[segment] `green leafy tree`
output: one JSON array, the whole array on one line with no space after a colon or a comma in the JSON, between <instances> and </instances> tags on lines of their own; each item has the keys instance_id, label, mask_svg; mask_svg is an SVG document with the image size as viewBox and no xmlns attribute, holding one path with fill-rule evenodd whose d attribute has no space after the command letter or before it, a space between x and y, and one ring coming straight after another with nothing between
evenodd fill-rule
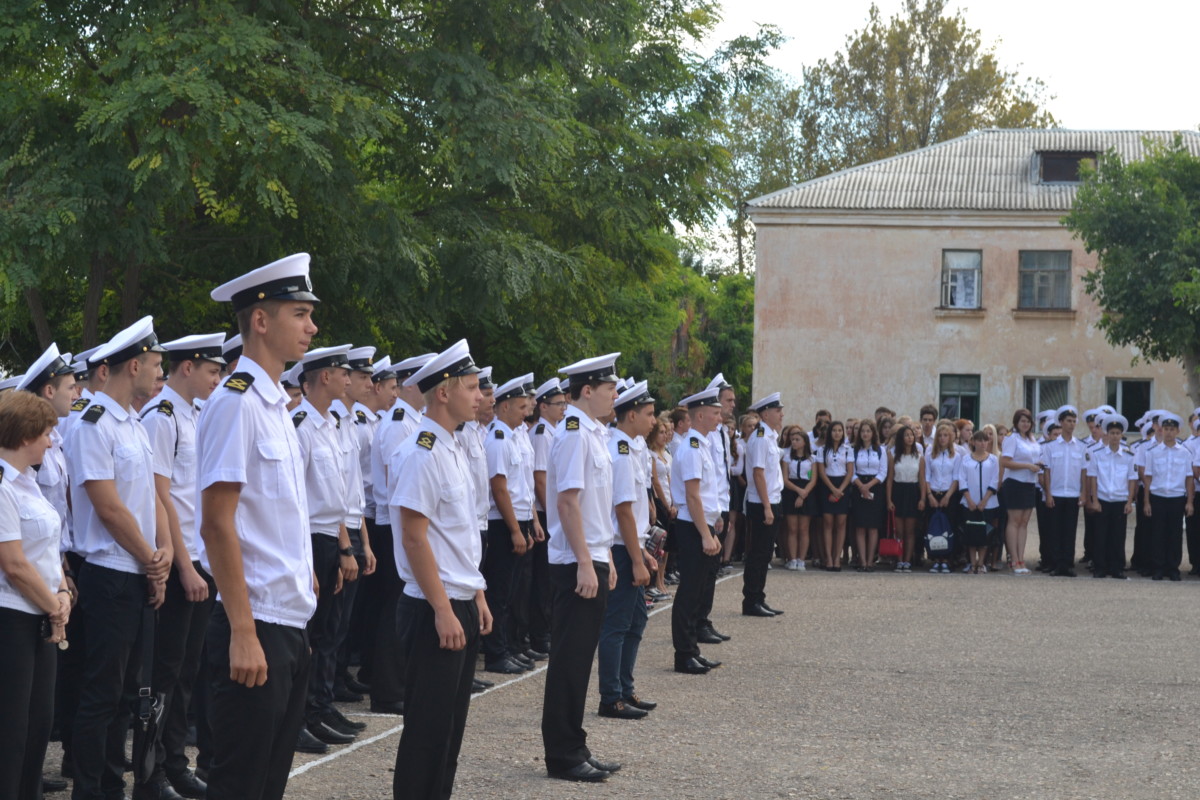
<instances>
[{"instance_id":1,"label":"green leafy tree","mask_svg":"<svg viewBox=\"0 0 1200 800\"><path fill-rule=\"evenodd\" d=\"M1098 267L1084 276L1084 288L1104 310L1099 325L1112 345L1137 347L1141 357L1153 361L1180 361L1185 368L1189 396L1200 405L1200 325L1196 324L1200 307L1200 161L1178 135L1171 144L1148 141L1146 158L1126 162L1113 151L1102 156L1095 170L1086 170L1072 210L1062 221L1083 243L1087 250L1098 254Z\"/></svg>"}]
</instances>

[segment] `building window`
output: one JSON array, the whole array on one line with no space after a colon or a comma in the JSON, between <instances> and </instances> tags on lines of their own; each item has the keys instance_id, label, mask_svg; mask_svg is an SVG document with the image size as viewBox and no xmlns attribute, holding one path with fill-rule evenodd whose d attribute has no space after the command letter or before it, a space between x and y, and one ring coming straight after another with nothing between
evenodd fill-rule
<instances>
[{"instance_id":1,"label":"building window","mask_svg":"<svg viewBox=\"0 0 1200 800\"><path fill-rule=\"evenodd\" d=\"M1096 153L1088 151L1077 151L1071 152L1055 151L1039 153L1040 159L1040 179L1042 183L1078 183L1080 179L1080 165L1087 164L1094 168L1096 161Z\"/></svg>"},{"instance_id":2,"label":"building window","mask_svg":"<svg viewBox=\"0 0 1200 800\"><path fill-rule=\"evenodd\" d=\"M1019 309L1070 309L1070 282L1071 277L1070 260L1070 251L1021 251L1019 255Z\"/></svg>"},{"instance_id":3,"label":"building window","mask_svg":"<svg viewBox=\"0 0 1200 800\"><path fill-rule=\"evenodd\" d=\"M1054 378L1026 377L1024 383L1025 408L1029 409L1036 417L1041 411L1056 409L1068 403L1068 396L1069 380L1065 378Z\"/></svg>"},{"instance_id":4,"label":"building window","mask_svg":"<svg viewBox=\"0 0 1200 800\"><path fill-rule=\"evenodd\" d=\"M1107 378L1106 383L1107 404L1112 406L1132 425L1134 421L1141 417L1150 409L1152 380L1123 379L1119 378Z\"/></svg>"},{"instance_id":5,"label":"building window","mask_svg":"<svg viewBox=\"0 0 1200 800\"><path fill-rule=\"evenodd\" d=\"M939 417L947 419L965 418L970 420L977 428L979 424L980 375L945 374L940 376L939 407Z\"/></svg>"},{"instance_id":6,"label":"building window","mask_svg":"<svg viewBox=\"0 0 1200 800\"><path fill-rule=\"evenodd\" d=\"M956 309L977 309L981 307L981 270L982 256L981 251L959 250L943 250L941 307Z\"/></svg>"}]
</instances>

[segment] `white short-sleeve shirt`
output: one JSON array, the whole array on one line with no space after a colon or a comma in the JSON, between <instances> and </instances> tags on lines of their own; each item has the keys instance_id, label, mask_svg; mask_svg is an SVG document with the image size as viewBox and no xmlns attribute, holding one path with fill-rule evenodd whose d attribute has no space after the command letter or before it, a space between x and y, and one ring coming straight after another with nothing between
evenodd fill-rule
<instances>
[{"instance_id":1,"label":"white short-sleeve shirt","mask_svg":"<svg viewBox=\"0 0 1200 800\"><path fill-rule=\"evenodd\" d=\"M455 432L455 436L466 458L475 489L475 508L480 530L486 530L490 500L490 495L487 471L487 460L479 430L482 426L475 420L470 420L459 427Z\"/></svg>"},{"instance_id":2,"label":"white short-sleeve shirt","mask_svg":"<svg viewBox=\"0 0 1200 800\"><path fill-rule=\"evenodd\" d=\"M390 516L387 508L394 485L389 474L389 464L400 443L415 431L422 419L422 414L402 399L398 398L390 409L382 415L374 436L371 449L371 479L376 505L376 523L382 525L390 525Z\"/></svg>"},{"instance_id":3,"label":"white short-sleeve shirt","mask_svg":"<svg viewBox=\"0 0 1200 800\"><path fill-rule=\"evenodd\" d=\"M855 475L869 479L873 478L878 479L881 483L886 480L888 468L887 450L881 446L877 448L866 447L854 451L854 469Z\"/></svg>"},{"instance_id":4,"label":"white short-sleeve shirt","mask_svg":"<svg viewBox=\"0 0 1200 800\"><path fill-rule=\"evenodd\" d=\"M63 581L59 543L63 522L58 512L42 494L34 479L32 469L21 472L5 461L0 460L0 542L20 541L24 556L51 592L57 592ZM0 607L37 615L44 613L37 605L29 601L8 579L0 569Z\"/></svg>"},{"instance_id":5,"label":"white short-sleeve shirt","mask_svg":"<svg viewBox=\"0 0 1200 800\"><path fill-rule=\"evenodd\" d=\"M815 460L824 467L827 476L832 479L839 479L844 478L853 461L853 450L849 444L843 444L833 449L824 446L818 447L814 454Z\"/></svg>"},{"instance_id":6,"label":"white short-sleeve shirt","mask_svg":"<svg viewBox=\"0 0 1200 800\"><path fill-rule=\"evenodd\" d=\"M484 446L487 462L487 473L489 481L498 476L504 476L515 516L519 522L531 521L533 514L533 473L532 448L527 452L521 441L525 433L515 431L498 418L493 421L484 440ZM492 497L489 504L488 520L501 520L502 516Z\"/></svg>"},{"instance_id":7,"label":"white short-sleeve shirt","mask_svg":"<svg viewBox=\"0 0 1200 800\"><path fill-rule=\"evenodd\" d=\"M316 597L313 586L313 564L303 458L296 431L286 409L288 397L282 386L244 354L235 373L207 399L200 416L197 429L198 489L201 493L216 482L241 484L235 520L250 608L255 620L303 629L316 609ZM201 563L208 572L213 572L201 537L197 540ZM203 507L197 504L197 530L203 529Z\"/></svg>"},{"instance_id":8,"label":"white short-sleeve shirt","mask_svg":"<svg viewBox=\"0 0 1200 800\"><path fill-rule=\"evenodd\" d=\"M425 599L402 543L401 508L407 508L424 516L429 520L427 539L436 562L440 579L449 599L465 601L471 599L487 585L478 567L483 555L477 515L474 484L466 456L453 434L431 419L423 417L416 430L400 444L393 456L389 468L395 478L395 488L388 504L397 572L405 582L404 593L413 598Z\"/></svg>"},{"instance_id":9,"label":"white short-sleeve shirt","mask_svg":"<svg viewBox=\"0 0 1200 800\"><path fill-rule=\"evenodd\" d=\"M69 484L64 442L60 430L64 417L50 432L51 446L46 452L41 467L36 473L36 482L43 495L58 512L63 522L63 528L60 543L60 551L65 553L73 547L70 532L73 523L68 498Z\"/></svg>"},{"instance_id":10,"label":"white short-sleeve shirt","mask_svg":"<svg viewBox=\"0 0 1200 800\"><path fill-rule=\"evenodd\" d=\"M85 489L85 483L95 480L110 480L114 482L118 496L132 515L150 550L156 550L156 498L151 446L145 429L131 412L103 392L99 392L72 429L66 443L75 529L73 539L75 550L93 564L128 573L144 573L144 569L135 557L118 544L100 519Z\"/></svg>"},{"instance_id":11,"label":"white short-sleeve shirt","mask_svg":"<svg viewBox=\"0 0 1200 800\"><path fill-rule=\"evenodd\" d=\"M686 483L690 480L699 480L700 497L706 523L713 526L720 515L718 506L717 485L718 477L707 440L694 430L689 432L675 452L671 467L671 484L672 502L677 507L679 518L694 523L692 512L688 509Z\"/></svg>"},{"instance_id":12,"label":"white short-sleeve shirt","mask_svg":"<svg viewBox=\"0 0 1200 800\"><path fill-rule=\"evenodd\" d=\"M351 409L354 419L354 429L358 447L359 472L363 488L363 516L373 522L376 518L376 508L371 473L371 448L374 434L380 420L380 416L361 403L356 402Z\"/></svg>"},{"instance_id":13,"label":"white short-sleeve shirt","mask_svg":"<svg viewBox=\"0 0 1200 800\"><path fill-rule=\"evenodd\" d=\"M1002 455L1007 456L1017 462L1026 463L1044 463L1043 446L1037 442L1011 432L1002 442ZM1007 469L1005 473L1005 480L1011 479L1023 483L1038 483L1040 474L1024 469Z\"/></svg>"},{"instance_id":14,"label":"white short-sleeve shirt","mask_svg":"<svg viewBox=\"0 0 1200 800\"><path fill-rule=\"evenodd\" d=\"M346 463L340 427L341 423L328 411L323 415L305 398L292 413L292 420L298 438L304 466L304 486L308 499L309 529L311 533L337 537L346 517L347 504Z\"/></svg>"},{"instance_id":15,"label":"white short-sleeve shirt","mask_svg":"<svg viewBox=\"0 0 1200 800\"><path fill-rule=\"evenodd\" d=\"M613 430L608 443L613 469L612 545L625 546L621 536L616 509L620 504L631 503L639 545L644 545L649 533L650 518L649 499L650 478L647 451L643 437L631 438L618 428Z\"/></svg>"},{"instance_id":16,"label":"white short-sleeve shirt","mask_svg":"<svg viewBox=\"0 0 1200 800\"><path fill-rule=\"evenodd\" d=\"M948 491L957 477L957 471L959 463L962 457L956 448L941 451L934 457L932 448L926 452L925 459L926 480L930 491L941 492Z\"/></svg>"},{"instance_id":17,"label":"white short-sleeve shirt","mask_svg":"<svg viewBox=\"0 0 1200 800\"><path fill-rule=\"evenodd\" d=\"M1087 446L1081 441L1073 437L1069 440L1061 436L1042 448L1049 468L1050 489L1052 497L1078 497L1081 492L1081 478L1087 462Z\"/></svg>"},{"instance_id":18,"label":"white short-sleeve shirt","mask_svg":"<svg viewBox=\"0 0 1200 800\"><path fill-rule=\"evenodd\" d=\"M758 427L751 435L746 445L746 461L745 466L747 483L746 502L759 504L763 503L754 476L754 469L762 469L768 496L766 502L773 505L781 502L783 485L782 471L778 468L783 454L778 443L778 434L764 422L760 422Z\"/></svg>"},{"instance_id":19,"label":"white short-sleeve shirt","mask_svg":"<svg viewBox=\"0 0 1200 800\"><path fill-rule=\"evenodd\" d=\"M982 461L978 461L969 455L959 459L957 477L959 488L963 493L961 504L966 507L968 494L976 505L989 491L993 492L985 504L985 509L994 509L999 507L998 493L999 461L995 455L990 454Z\"/></svg>"},{"instance_id":20,"label":"white short-sleeve shirt","mask_svg":"<svg viewBox=\"0 0 1200 800\"><path fill-rule=\"evenodd\" d=\"M530 432L530 439L534 454L533 465L534 472L547 472L549 455L556 428L544 420L539 420ZM545 510L537 500L535 495L535 509L545 512Z\"/></svg>"},{"instance_id":21,"label":"white short-sleeve shirt","mask_svg":"<svg viewBox=\"0 0 1200 800\"><path fill-rule=\"evenodd\" d=\"M721 512L726 512L730 510L730 491L729 478L732 467L728 432L724 424L719 424L717 428L708 434L708 439L712 448L712 456L718 476L718 507Z\"/></svg>"},{"instance_id":22,"label":"white short-sleeve shirt","mask_svg":"<svg viewBox=\"0 0 1200 800\"><path fill-rule=\"evenodd\" d=\"M1086 468L1088 476L1096 479L1096 494L1098 499L1105 502L1130 502L1129 482L1138 480L1134 452L1122 442L1114 452L1111 447L1105 446L1091 452Z\"/></svg>"},{"instance_id":23,"label":"white short-sleeve shirt","mask_svg":"<svg viewBox=\"0 0 1200 800\"><path fill-rule=\"evenodd\" d=\"M560 492L578 489L584 539L591 559L596 562L609 563L609 546L612 540L611 512L612 508L612 465L603 426L570 404L566 414L557 426L548 464L546 489L548 534L548 558L550 564L574 564L577 560L563 529L557 506L557 497Z\"/></svg>"},{"instance_id":24,"label":"white short-sleeve shirt","mask_svg":"<svg viewBox=\"0 0 1200 800\"><path fill-rule=\"evenodd\" d=\"M1146 477L1154 477L1150 484L1150 494L1165 498L1183 497L1186 493L1187 481L1191 479L1193 457L1191 451L1177 441L1173 446L1169 447L1161 443L1147 451L1144 473Z\"/></svg>"},{"instance_id":25,"label":"white short-sleeve shirt","mask_svg":"<svg viewBox=\"0 0 1200 800\"><path fill-rule=\"evenodd\" d=\"M344 523L349 531L356 532L361 528L365 504L364 490L360 456L360 440L355 417L341 399L331 402L330 411L338 422L339 445L345 466L344 473L346 508Z\"/></svg>"},{"instance_id":26,"label":"white short-sleeve shirt","mask_svg":"<svg viewBox=\"0 0 1200 800\"><path fill-rule=\"evenodd\" d=\"M142 412L141 422L147 433L152 448L154 474L170 479L170 497L178 518L183 542L191 561L198 559L196 519L196 487L197 473L196 434L198 413L194 406L167 385Z\"/></svg>"}]
</instances>

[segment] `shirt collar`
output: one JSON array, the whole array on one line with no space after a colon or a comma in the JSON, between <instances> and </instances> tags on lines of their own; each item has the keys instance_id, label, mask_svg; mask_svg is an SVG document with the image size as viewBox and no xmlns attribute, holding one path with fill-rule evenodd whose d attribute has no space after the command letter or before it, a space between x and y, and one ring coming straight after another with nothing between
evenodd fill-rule
<instances>
[{"instance_id":1,"label":"shirt collar","mask_svg":"<svg viewBox=\"0 0 1200 800\"><path fill-rule=\"evenodd\" d=\"M108 411L112 412L119 421L123 422L129 418L130 411L104 392L101 391L96 393L93 402L105 407Z\"/></svg>"},{"instance_id":2,"label":"shirt collar","mask_svg":"<svg viewBox=\"0 0 1200 800\"><path fill-rule=\"evenodd\" d=\"M423 419L423 414L409 404L402 398L397 398L391 409L392 411L399 409L403 410L406 416L410 416L418 420Z\"/></svg>"},{"instance_id":3,"label":"shirt collar","mask_svg":"<svg viewBox=\"0 0 1200 800\"><path fill-rule=\"evenodd\" d=\"M570 405L564 418L564 422L568 418L574 416L580 420L582 427L590 431L594 431L600 428L600 424L598 423L587 414L574 406Z\"/></svg>"},{"instance_id":4,"label":"shirt collar","mask_svg":"<svg viewBox=\"0 0 1200 800\"><path fill-rule=\"evenodd\" d=\"M175 413L182 413L190 417L195 415L195 410L194 406L168 385L165 384L159 395L152 402L157 403L165 400L170 402Z\"/></svg>"},{"instance_id":5,"label":"shirt collar","mask_svg":"<svg viewBox=\"0 0 1200 800\"><path fill-rule=\"evenodd\" d=\"M360 411L364 413L369 421L374 421L378 419L378 415L370 409L360 402L355 402L353 406L352 411L356 413Z\"/></svg>"},{"instance_id":6,"label":"shirt collar","mask_svg":"<svg viewBox=\"0 0 1200 800\"><path fill-rule=\"evenodd\" d=\"M248 356L243 354L237 365L237 371L249 374L253 379L251 386L267 403L285 405L289 399L281 384L269 376L264 369Z\"/></svg>"},{"instance_id":7,"label":"shirt collar","mask_svg":"<svg viewBox=\"0 0 1200 800\"><path fill-rule=\"evenodd\" d=\"M454 437L454 432L446 430L444 427L429 417L422 417L418 430L427 430L433 432L442 442L451 446L456 446L456 441Z\"/></svg>"},{"instance_id":8,"label":"shirt collar","mask_svg":"<svg viewBox=\"0 0 1200 800\"><path fill-rule=\"evenodd\" d=\"M492 429L500 429L507 434L511 436L515 433L513 428L512 428L505 423L498 417L496 417L493 422Z\"/></svg>"},{"instance_id":9,"label":"shirt collar","mask_svg":"<svg viewBox=\"0 0 1200 800\"><path fill-rule=\"evenodd\" d=\"M311 403L307 397L304 397L299 405L293 415L297 412L302 411L306 412L307 416L319 427L335 424L333 419L325 414L320 413Z\"/></svg>"}]
</instances>

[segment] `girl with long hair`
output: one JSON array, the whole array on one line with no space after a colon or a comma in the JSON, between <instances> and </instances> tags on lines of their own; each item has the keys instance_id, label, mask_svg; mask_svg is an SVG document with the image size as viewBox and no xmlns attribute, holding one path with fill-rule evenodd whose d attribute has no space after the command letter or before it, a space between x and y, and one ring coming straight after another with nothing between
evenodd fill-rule
<instances>
[{"instance_id":1,"label":"girl with long hair","mask_svg":"<svg viewBox=\"0 0 1200 800\"><path fill-rule=\"evenodd\" d=\"M954 424L948 421L938 422L933 438L933 442L925 455L925 494L928 514L930 518L935 510L941 510L951 517L951 528L955 529L952 506L957 486L956 476L959 460L962 456L957 444L957 432ZM950 573L947 559L940 559L933 562L930 572Z\"/></svg>"},{"instance_id":2,"label":"girl with long hair","mask_svg":"<svg viewBox=\"0 0 1200 800\"><path fill-rule=\"evenodd\" d=\"M853 477L851 470L854 455L851 447L847 444L844 424L838 420L829 424L824 443L815 454L818 467L818 473L823 489L821 500L822 506L824 553L824 566L828 571L840 572L842 553L845 546L846 528L849 500L846 495Z\"/></svg>"},{"instance_id":3,"label":"girl with long hair","mask_svg":"<svg viewBox=\"0 0 1200 800\"><path fill-rule=\"evenodd\" d=\"M816 495L817 473L808 436L799 425L786 426L780 438L780 444L784 451L782 465L784 480L782 507L786 522L784 541L785 569L805 572L807 552L809 547L809 522L811 517L819 513L819 503Z\"/></svg>"},{"instance_id":4,"label":"girl with long hair","mask_svg":"<svg viewBox=\"0 0 1200 800\"><path fill-rule=\"evenodd\" d=\"M864 418L859 424L857 435L853 445L854 474L851 511L859 560L858 571L874 571L874 562L880 528L885 524L885 498L881 486L888 477L888 457L878 438L878 432L874 422Z\"/></svg>"},{"instance_id":5,"label":"girl with long hair","mask_svg":"<svg viewBox=\"0 0 1200 800\"><path fill-rule=\"evenodd\" d=\"M902 556L894 571L911 573L911 564L918 520L922 517L925 507L925 497L921 489L925 482L924 462L917 441L917 431L911 425L898 427L894 445L889 452L889 469L886 490L888 508L893 511L897 531L902 543Z\"/></svg>"},{"instance_id":6,"label":"girl with long hair","mask_svg":"<svg viewBox=\"0 0 1200 800\"><path fill-rule=\"evenodd\" d=\"M1028 534L1027 530L1030 517L1037 502L1037 487L1038 477L1045 467L1043 451L1033 434L1033 416L1029 410L1022 408L1013 413L1012 433L1002 442L1000 464L1005 472L1001 490L1008 517L1005 539L1015 575L1028 575L1031 571L1025 567L1024 554Z\"/></svg>"},{"instance_id":7,"label":"girl with long hair","mask_svg":"<svg viewBox=\"0 0 1200 800\"><path fill-rule=\"evenodd\" d=\"M655 423L647 440L647 446L651 459L651 483L657 523L666 531L671 532L677 511L671 500L670 477L672 457L668 447L674 432L671 422L663 415ZM666 590L665 579L670 554L666 553L661 561L654 577L654 585L650 595L653 600L665 599L670 596Z\"/></svg>"}]
</instances>

